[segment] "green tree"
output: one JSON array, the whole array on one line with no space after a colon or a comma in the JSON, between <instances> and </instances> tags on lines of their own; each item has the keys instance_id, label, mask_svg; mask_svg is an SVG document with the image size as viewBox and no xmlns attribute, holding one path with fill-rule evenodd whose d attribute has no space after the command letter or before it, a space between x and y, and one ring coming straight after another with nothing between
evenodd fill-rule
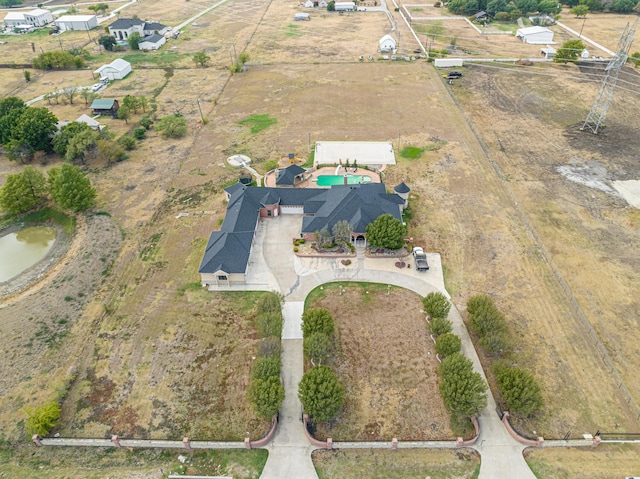
<instances>
[{"instance_id":1,"label":"green tree","mask_svg":"<svg viewBox=\"0 0 640 479\"><path fill-rule=\"evenodd\" d=\"M60 156L64 158L66 154L69 142L74 136L83 131L92 130L86 123L78 122L71 122L61 128L58 134L53 138L53 150Z\"/></svg>"},{"instance_id":2,"label":"green tree","mask_svg":"<svg viewBox=\"0 0 640 479\"><path fill-rule=\"evenodd\" d=\"M473 363L459 352L444 358L439 367L440 381L439 389L444 403L451 414L459 419L471 417L481 412L487 405L486 386L480 374L473 371Z\"/></svg>"},{"instance_id":3,"label":"green tree","mask_svg":"<svg viewBox=\"0 0 640 479\"><path fill-rule=\"evenodd\" d=\"M508 2L505 0L489 0L487 3L486 10L488 14L495 16L499 12L505 12Z\"/></svg>"},{"instance_id":4,"label":"green tree","mask_svg":"<svg viewBox=\"0 0 640 479\"><path fill-rule=\"evenodd\" d=\"M11 131L11 135L12 139L16 139L28 145L35 151L47 151L51 149L51 139L53 135L57 130L58 118L46 108L27 107L21 110L21 113Z\"/></svg>"},{"instance_id":5,"label":"green tree","mask_svg":"<svg viewBox=\"0 0 640 479\"><path fill-rule=\"evenodd\" d=\"M438 318L432 319L429 323L429 327L430 331L433 335L438 336L452 332L452 323L448 319L444 318Z\"/></svg>"},{"instance_id":6,"label":"green tree","mask_svg":"<svg viewBox=\"0 0 640 479\"><path fill-rule=\"evenodd\" d=\"M277 312L264 313L257 316L256 321L256 327L261 338L262 337L267 337L272 336L277 337L281 337L283 324L283 319L281 311L275 311Z\"/></svg>"},{"instance_id":7,"label":"green tree","mask_svg":"<svg viewBox=\"0 0 640 479\"><path fill-rule=\"evenodd\" d=\"M33 408L26 408L25 411L27 418L25 425L26 432L31 435L36 434L40 436L45 436L58 424L61 413L60 405L54 400L51 401L39 407Z\"/></svg>"},{"instance_id":8,"label":"green tree","mask_svg":"<svg viewBox=\"0 0 640 479\"><path fill-rule=\"evenodd\" d=\"M620 13L625 13L632 12L636 6L638 2L635 0L615 0L610 8L614 11Z\"/></svg>"},{"instance_id":9,"label":"green tree","mask_svg":"<svg viewBox=\"0 0 640 479\"><path fill-rule=\"evenodd\" d=\"M12 214L17 214L25 212L35 208L43 204L46 199L47 187L45 178L42 173L30 166L26 166L21 173L13 174L9 174L6 179L5 183L0 189L0 207L6 212Z\"/></svg>"},{"instance_id":10,"label":"green tree","mask_svg":"<svg viewBox=\"0 0 640 479\"><path fill-rule=\"evenodd\" d=\"M6 115L13 110L18 110L26 108L24 101L17 97L12 96L0 99L0 119Z\"/></svg>"},{"instance_id":11,"label":"green tree","mask_svg":"<svg viewBox=\"0 0 640 479\"><path fill-rule=\"evenodd\" d=\"M131 112L129 108L123 105L119 107L117 113L118 119L124 120L127 125L128 123L128 119L132 118L131 117Z\"/></svg>"},{"instance_id":12,"label":"green tree","mask_svg":"<svg viewBox=\"0 0 640 479\"><path fill-rule=\"evenodd\" d=\"M351 242L352 227L347 220L341 220L334 224L332 230L333 236L335 243L346 248Z\"/></svg>"},{"instance_id":13,"label":"green tree","mask_svg":"<svg viewBox=\"0 0 640 479\"><path fill-rule=\"evenodd\" d=\"M82 211L95 206L96 192L88 178L75 166L65 162L62 166L51 168L48 172L51 195L56 204L64 209L75 211Z\"/></svg>"},{"instance_id":14,"label":"green tree","mask_svg":"<svg viewBox=\"0 0 640 479\"><path fill-rule=\"evenodd\" d=\"M134 129L133 135L136 140L142 140L145 138L147 130L143 127L138 127Z\"/></svg>"},{"instance_id":15,"label":"green tree","mask_svg":"<svg viewBox=\"0 0 640 479\"><path fill-rule=\"evenodd\" d=\"M32 61L33 68L46 70L59 69L82 68L86 64L84 60L81 56L75 56L68 52L56 50L45 52L36 57Z\"/></svg>"},{"instance_id":16,"label":"green tree","mask_svg":"<svg viewBox=\"0 0 640 479\"><path fill-rule=\"evenodd\" d=\"M83 164L85 164L87 158L97 145L101 135L89 127L78 132L74 136L70 138L66 148L65 157L64 155L65 160L72 162L78 160Z\"/></svg>"},{"instance_id":17,"label":"green tree","mask_svg":"<svg viewBox=\"0 0 640 479\"><path fill-rule=\"evenodd\" d=\"M85 89L80 90L80 94L83 99L84 99L85 103L85 105L87 105L91 102L98 97L98 95L90 90L85 88Z\"/></svg>"},{"instance_id":18,"label":"green tree","mask_svg":"<svg viewBox=\"0 0 640 479\"><path fill-rule=\"evenodd\" d=\"M133 50L139 50L139 43L140 43L142 39L139 33L138 32L134 32L129 35L129 36L127 40L129 47Z\"/></svg>"},{"instance_id":19,"label":"green tree","mask_svg":"<svg viewBox=\"0 0 640 479\"><path fill-rule=\"evenodd\" d=\"M580 40L569 40L564 43L560 49L558 49L556 54L553 59L554 62L562 63L566 64L569 62L576 62L584 48L584 43Z\"/></svg>"},{"instance_id":20,"label":"green tree","mask_svg":"<svg viewBox=\"0 0 640 479\"><path fill-rule=\"evenodd\" d=\"M635 52L629 57L629 61L633 63L635 67L638 67L640 64L640 52Z\"/></svg>"},{"instance_id":21,"label":"green tree","mask_svg":"<svg viewBox=\"0 0 640 479\"><path fill-rule=\"evenodd\" d=\"M334 10L335 12L335 0L330 0L327 4L327 11L333 12Z\"/></svg>"},{"instance_id":22,"label":"green tree","mask_svg":"<svg viewBox=\"0 0 640 479\"><path fill-rule=\"evenodd\" d=\"M158 121L154 129L158 131L163 138L175 138L175 139L184 137L187 133L187 127L186 120L180 114L173 114L165 117Z\"/></svg>"},{"instance_id":23,"label":"green tree","mask_svg":"<svg viewBox=\"0 0 640 479\"><path fill-rule=\"evenodd\" d=\"M252 380L249 387L248 396L258 416L264 419L271 419L276 415L285 397L285 391L279 377L272 376L266 379L258 379Z\"/></svg>"},{"instance_id":24,"label":"green tree","mask_svg":"<svg viewBox=\"0 0 640 479\"><path fill-rule=\"evenodd\" d=\"M281 313L283 302L284 304L284 298L281 294L277 293L263 293L259 298L256 303L256 309L258 314L269 313Z\"/></svg>"},{"instance_id":25,"label":"green tree","mask_svg":"<svg viewBox=\"0 0 640 479\"><path fill-rule=\"evenodd\" d=\"M506 326L506 320L500 311L499 311L492 305L479 308L470 316L470 323L473 329L478 335L482 337L498 330L505 330Z\"/></svg>"},{"instance_id":26,"label":"green tree","mask_svg":"<svg viewBox=\"0 0 640 479\"><path fill-rule=\"evenodd\" d=\"M97 3L99 4L90 5L87 9L96 13L100 12L103 15L109 8L108 4L104 3Z\"/></svg>"},{"instance_id":27,"label":"green tree","mask_svg":"<svg viewBox=\"0 0 640 479\"><path fill-rule=\"evenodd\" d=\"M312 309L309 309L304 312L302 316L302 324L303 338L315 333L322 333L331 337L334 335L334 321L330 312L324 308L316 308Z\"/></svg>"},{"instance_id":28,"label":"green tree","mask_svg":"<svg viewBox=\"0 0 640 479\"><path fill-rule=\"evenodd\" d=\"M0 144L6 145L13 137L14 129L17 122L23 111L26 107L24 108L17 108L9 110L2 116L0 116Z\"/></svg>"},{"instance_id":29,"label":"green tree","mask_svg":"<svg viewBox=\"0 0 640 479\"><path fill-rule=\"evenodd\" d=\"M11 7L15 5L19 5L22 4L22 0L0 0L0 6L5 7Z\"/></svg>"},{"instance_id":30,"label":"green tree","mask_svg":"<svg viewBox=\"0 0 640 479\"><path fill-rule=\"evenodd\" d=\"M122 135L118 140L118 144L123 147L126 151L130 151L136 148L137 144L136 139L134 136L128 135Z\"/></svg>"},{"instance_id":31,"label":"green tree","mask_svg":"<svg viewBox=\"0 0 640 479\"><path fill-rule=\"evenodd\" d=\"M554 0L540 0L538 7L538 12L541 13L552 15L556 14L561 11L562 8L561 4Z\"/></svg>"},{"instance_id":32,"label":"green tree","mask_svg":"<svg viewBox=\"0 0 640 479\"><path fill-rule=\"evenodd\" d=\"M260 379L265 380L271 377L280 377L281 369L281 361L279 356L266 356L257 358L254 363L251 372L251 376L252 380Z\"/></svg>"},{"instance_id":33,"label":"green tree","mask_svg":"<svg viewBox=\"0 0 640 479\"><path fill-rule=\"evenodd\" d=\"M8 141L4 146L4 151L8 159L12 161L18 161L22 163L25 163L33 160L35 151L26 141L19 139L15 138Z\"/></svg>"},{"instance_id":34,"label":"green tree","mask_svg":"<svg viewBox=\"0 0 640 479\"><path fill-rule=\"evenodd\" d=\"M209 55L203 51L199 51L194 54L193 59L194 62L197 66L204 67L209 63L210 59L211 59Z\"/></svg>"},{"instance_id":35,"label":"green tree","mask_svg":"<svg viewBox=\"0 0 640 479\"><path fill-rule=\"evenodd\" d=\"M454 334L450 333L446 333L438 336L436 340L435 347L437 354L443 357L449 356L456 353L459 353L461 349L461 339Z\"/></svg>"},{"instance_id":36,"label":"green tree","mask_svg":"<svg viewBox=\"0 0 640 479\"><path fill-rule=\"evenodd\" d=\"M146 112L146 110L149 106L149 100L145 97L147 96L139 96L138 99L139 103L139 107L143 109L143 112ZM141 123L142 125L142 120Z\"/></svg>"},{"instance_id":37,"label":"green tree","mask_svg":"<svg viewBox=\"0 0 640 479\"><path fill-rule=\"evenodd\" d=\"M571 14L576 16L577 17L586 17L589 11L589 7L586 5L577 5L572 8L571 8L570 12Z\"/></svg>"},{"instance_id":38,"label":"green tree","mask_svg":"<svg viewBox=\"0 0 640 479\"><path fill-rule=\"evenodd\" d=\"M116 40L113 36L109 35L103 35L99 37L98 42L105 50L109 51L113 51L114 47L116 44Z\"/></svg>"},{"instance_id":39,"label":"green tree","mask_svg":"<svg viewBox=\"0 0 640 479\"><path fill-rule=\"evenodd\" d=\"M25 80L27 83L31 81L31 72L28 70L24 70L23 73Z\"/></svg>"},{"instance_id":40,"label":"green tree","mask_svg":"<svg viewBox=\"0 0 640 479\"><path fill-rule=\"evenodd\" d=\"M137 113L137 110L141 107L139 98L133 95L125 95L125 96L122 101L122 106L123 106L136 113Z\"/></svg>"},{"instance_id":41,"label":"green tree","mask_svg":"<svg viewBox=\"0 0 640 479\"><path fill-rule=\"evenodd\" d=\"M514 2L515 6L525 14L532 12L538 12L538 0L515 0Z\"/></svg>"},{"instance_id":42,"label":"green tree","mask_svg":"<svg viewBox=\"0 0 640 479\"><path fill-rule=\"evenodd\" d=\"M122 161L127 158L126 154L119 144L110 140L111 139L102 138L97 141L96 150L97 156L108 164L112 164L116 162Z\"/></svg>"},{"instance_id":43,"label":"green tree","mask_svg":"<svg viewBox=\"0 0 640 479\"><path fill-rule=\"evenodd\" d=\"M447 298L441 292L430 292L422 300L424 307L426 313L433 319L440 318L445 318L448 316L451 306L451 304Z\"/></svg>"},{"instance_id":44,"label":"green tree","mask_svg":"<svg viewBox=\"0 0 640 479\"><path fill-rule=\"evenodd\" d=\"M375 247L384 248L395 250L402 248L404 242L404 238L406 234L406 230L402 222L390 214L383 214L377 218L374 222L366 226L367 240L369 244Z\"/></svg>"},{"instance_id":45,"label":"green tree","mask_svg":"<svg viewBox=\"0 0 640 479\"><path fill-rule=\"evenodd\" d=\"M508 410L513 414L525 416L532 416L538 413L543 407L543 400L540 386L535 377L529 372L516 367L504 368L498 372L496 377L498 385L507 405Z\"/></svg>"},{"instance_id":46,"label":"green tree","mask_svg":"<svg viewBox=\"0 0 640 479\"><path fill-rule=\"evenodd\" d=\"M313 421L320 422L328 421L336 417L340 411L342 407L344 399L344 390L337 377L333 371L327 366L316 366L303 375L298 388L298 396L303 406L304 412L310 416Z\"/></svg>"},{"instance_id":47,"label":"green tree","mask_svg":"<svg viewBox=\"0 0 640 479\"><path fill-rule=\"evenodd\" d=\"M327 334L316 332L304 337L303 346L304 355L309 359L314 366L320 365L328 360L331 354L333 347L332 340Z\"/></svg>"}]
</instances>

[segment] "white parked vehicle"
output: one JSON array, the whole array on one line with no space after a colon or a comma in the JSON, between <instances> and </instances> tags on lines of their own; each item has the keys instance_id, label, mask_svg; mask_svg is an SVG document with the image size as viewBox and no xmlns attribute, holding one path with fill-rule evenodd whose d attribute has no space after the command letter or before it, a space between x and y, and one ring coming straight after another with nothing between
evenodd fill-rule
<instances>
[{"instance_id":1,"label":"white parked vehicle","mask_svg":"<svg viewBox=\"0 0 640 479\"><path fill-rule=\"evenodd\" d=\"M105 85L102 83L95 83L91 88L92 91L95 92L102 88Z\"/></svg>"}]
</instances>

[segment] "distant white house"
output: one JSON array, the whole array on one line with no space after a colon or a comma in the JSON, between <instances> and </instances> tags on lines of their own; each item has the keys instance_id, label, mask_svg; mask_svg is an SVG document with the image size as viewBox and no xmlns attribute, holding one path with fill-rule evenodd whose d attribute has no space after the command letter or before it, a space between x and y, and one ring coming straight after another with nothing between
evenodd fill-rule
<instances>
[{"instance_id":1,"label":"distant white house","mask_svg":"<svg viewBox=\"0 0 640 479\"><path fill-rule=\"evenodd\" d=\"M122 59L118 58L109 64L102 66L93 72L101 78L107 78L110 80L115 80L124 79L132 70L130 63Z\"/></svg>"},{"instance_id":2,"label":"distant white house","mask_svg":"<svg viewBox=\"0 0 640 479\"><path fill-rule=\"evenodd\" d=\"M553 43L554 32L545 27L537 26L523 28L516 30L516 37L522 41L529 44L546 44Z\"/></svg>"},{"instance_id":3,"label":"distant white house","mask_svg":"<svg viewBox=\"0 0 640 479\"><path fill-rule=\"evenodd\" d=\"M386 33L379 41L379 52L392 52L396 50L397 45L395 39L390 35Z\"/></svg>"},{"instance_id":4,"label":"distant white house","mask_svg":"<svg viewBox=\"0 0 640 479\"><path fill-rule=\"evenodd\" d=\"M306 0L305 4L304 2L304 7L307 8L313 8L314 6L314 2L311 0Z\"/></svg>"},{"instance_id":5,"label":"distant white house","mask_svg":"<svg viewBox=\"0 0 640 479\"><path fill-rule=\"evenodd\" d=\"M137 32L141 38L158 34L159 35L163 35L170 30L168 26L155 22L148 22L143 20L131 18L121 18L109 25L109 34L117 40L125 41L132 33Z\"/></svg>"},{"instance_id":6,"label":"distant white house","mask_svg":"<svg viewBox=\"0 0 640 479\"><path fill-rule=\"evenodd\" d=\"M294 20L299 21L310 20L310 16L308 13L304 13L300 12L302 13L296 13L294 19Z\"/></svg>"},{"instance_id":7,"label":"distant white house","mask_svg":"<svg viewBox=\"0 0 640 479\"><path fill-rule=\"evenodd\" d=\"M355 2L335 2L335 10L339 12L342 11L355 11L356 7Z\"/></svg>"},{"instance_id":8,"label":"distant white house","mask_svg":"<svg viewBox=\"0 0 640 479\"><path fill-rule=\"evenodd\" d=\"M49 10L41 9L35 9L28 12L8 12L4 19L4 22L7 27L15 27L25 25L30 25L34 27L41 27L49 23L53 22L53 16Z\"/></svg>"},{"instance_id":9,"label":"distant white house","mask_svg":"<svg viewBox=\"0 0 640 479\"><path fill-rule=\"evenodd\" d=\"M96 15L65 15L54 21L54 24L59 27L60 31L75 30L90 30L98 26L97 18Z\"/></svg>"},{"instance_id":10,"label":"distant white house","mask_svg":"<svg viewBox=\"0 0 640 479\"><path fill-rule=\"evenodd\" d=\"M542 56L546 59L551 59L556 55L557 51L553 48L547 45L547 46L542 48L541 50Z\"/></svg>"},{"instance_id":11,"label":"distant white house","mask_svg":"<svg viewBox=\"0 0 640 479\"><path fill-rule=\"evenodd\" d=\"M164 35L156 34L144 38L143 40L139 42L139 50L158 50L161 46L165 44L167 40Z\"/></svg>"},{"instance_id":12,"label":"distant white house","mask_svg":"<svg viewBox=\"0 0 640 479\"><path fill-rule=\"evenodd\" d=\"M325 0L320 0L318 3L319 7L324 8L326 8L328 6L328 2Z\"/></svg>"}]
</instances>

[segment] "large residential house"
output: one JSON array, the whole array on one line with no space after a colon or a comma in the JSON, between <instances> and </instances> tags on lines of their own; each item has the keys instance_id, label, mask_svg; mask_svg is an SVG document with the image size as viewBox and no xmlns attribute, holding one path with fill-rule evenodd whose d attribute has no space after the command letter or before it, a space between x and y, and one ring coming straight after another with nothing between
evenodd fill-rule
<instances>
[{"instance_id":1,"label":"large residential house","mask_svg":"<svg viewBox=\"0 0 640 479\"><path fill-rule=\"evenodd\" d=\"M136 32L143 38L155 35L163 35L170 29L166 26L156 22L147 22L143 20L131 18L121 18L109 25L109 32L117 41L126 41L132 33Z\"/></svg>"},{"instance_id":2,"label":"large residential house","mask_svg":"<svg viewBox=\"0 0 640 479\"><path fill-rule=\"evenodd\" d=\"M251 187L238 183L225 190L228 201L226 216L220 230L211 233L199 270L203 286L214 285L219 286L245 283L249 259L259 218L272 218L288 214L302 214L302 224L300 236L306 240L314 240L317 232L324 230L331 232L334 225L343 220L348 221L352 229L352 241L366 240L366 227L382 214L391 214L401 222L405 199L398 194L388 194L383 183L375 183L352 185L334 185L330 189L314 188L289 188Z\"/></svg>"}]
</instances>

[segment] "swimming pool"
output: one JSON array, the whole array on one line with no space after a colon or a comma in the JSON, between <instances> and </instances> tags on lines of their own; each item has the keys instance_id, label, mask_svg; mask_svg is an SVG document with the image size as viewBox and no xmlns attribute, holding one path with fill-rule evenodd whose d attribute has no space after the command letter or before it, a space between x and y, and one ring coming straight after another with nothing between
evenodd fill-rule
<instances>
[{"instance_id":1,"label":"swimming pool","mask_svg":"<svg viewBox=\"0 0 640 479\"><path fill-rule=\"evenodd\" d=\"M371 178L369 176L353 175L346 175L346 184L345 181L345 175L320 175L317 179L317 186L327 186L347 184L353 185L354 184L359 184L371 182Z\"/></svg>"}]
</instances>

